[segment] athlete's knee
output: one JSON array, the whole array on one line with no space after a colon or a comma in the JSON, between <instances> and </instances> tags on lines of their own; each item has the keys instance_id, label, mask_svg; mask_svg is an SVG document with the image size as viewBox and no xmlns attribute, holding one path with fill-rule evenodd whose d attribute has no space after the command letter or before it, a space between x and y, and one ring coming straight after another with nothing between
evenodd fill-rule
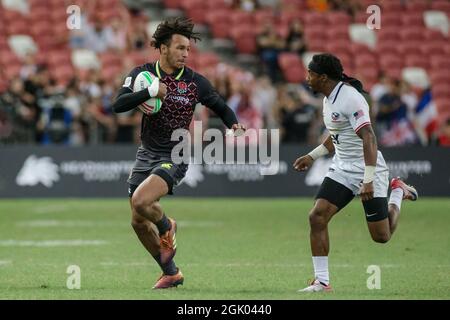
<instances>
[{"instance_id":1,"label":"athlete's knee","mask_svg":"<svg viewBox=\"0 0 450 320\"><path fill-rule=\"evenodd\" d=\"M132 206L138 214L143 215L147 210L151 208L155 200L149 199L143 196L136 192L135 192L132 197L131 202Z\"/></svg>"},{"instance_id":2,"label":"athlete's knee","mask_svg":"<svg viewBox=\"0 0 450 320\"><path fill-rule=\"evenodd\" d=\"M155 200L157 201L153 201L150 208L152 212L159 212L157 213L162 212L162 208L159 202L159 200Z\"/></svg>"},{"instance_id":3,"label":"athlete's knee","mask_svg":"<svg viewBox=\"0 0 450 320\"><path fill-rule=\"evenodd\" d=\"M316 211L311 211L310 215L309 216L309 222L312 229L322 229L326 227L327 225L327 221L324 216L319 213Z\"/></svg>"},{"instance_id":4,"label":"athlete's knee","mask_svg":"<svg viewBox=\"0 0 450 320\"><path fill-rule=\"evenodd\" d=\"M322 229L326 227L328 223L329 219L329 218L332 214L331 208L325 205L316 204L312 210L310 211L309 218L310 225L312 229Z\"/></svg>"},{"instance_id":5,"label":"athlete's knee","mask_svg":"<svg viewBox=\"0 0 450 320\"><path fill-rule=\"evenodd\" d=\"M147 223L147 221L143 218L133 215L132 219L131 220L131 225L134 230L139 230L146 229L148 228Z\"/></svg>"},{"instance_id":6,"label":"athlete's knee","mask_svg":"<svg viewBox=\"0 0 450 320\"><path fill-rule=\"evenodd\" d=\"M390 240L391 236L390 234L384 233L379 233L377 234L372 234L371 236L373 240L374 241L378 243L386 243Z\"/></svg>"}]
</instances>

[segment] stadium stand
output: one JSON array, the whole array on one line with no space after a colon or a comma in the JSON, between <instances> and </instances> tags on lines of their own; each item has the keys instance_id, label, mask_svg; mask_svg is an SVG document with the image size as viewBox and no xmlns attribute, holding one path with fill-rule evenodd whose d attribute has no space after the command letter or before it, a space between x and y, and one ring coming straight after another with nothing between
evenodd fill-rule
<instances>
[{"instance_id":1,"label":"stadium stand","mask_svg":"<svg viewBox=\"0 0 450 320\"><path fill-rule=\"evenodd\" d=\"M257 5L250 8L241 6L240 1L220 0L162 0L154 2L162 9L176 9L206 28L211 39L226 39L233 42L235 47L234 55L244 54L253 56L257 59L260 52L256 38L266 24L270 23L280 37L286 41L292 21L300 21L304 32L299 36L304 39L307 51L302 53L289 51L288 47L279 51L277 59L280 77L274 79L297 85L305 80L308 57L315 52L332 52L341 59L346 73L360 77L369 91L380 81L380 75L402 81L403 68L421 68L428 77L436 108L447 116L450 103L449 87L450 61L450 43L448 37L448 16L450 12L450 1L444 0L429 1L423 0L358 1L356 6L350 1L339 1L347 5L340 7L332 0L321 7L316 7L311 1L301 0L272 1L278 7ZM62 88L78 82L80 94L85 90L105 86L106 82L119 84L122 77L133 66L157 58L157 52L149 48L147 41L151 36L148 26L155 23L145 13L146 1L137 1L142 7L128 7L121 0L75 0L70 2L82 8L84 27L80 30L69 30L66 26L68 15L65 9L69 2L62 0L30 0L14 2L8 1L0 3L0 94L7 92L12 79L20 76L26 83L29 70L39 74L44 66L57 87ZM193 68L209 76L213 83L225 61L236 61L220 52L202 49L198 51L194 45L189 62ZM369 30L366 25L367 18L366 7L371 4L380 5L382 12L381 29ZM232 66L225 64L229 77L247 75L246 65ZM88 40L91 35L97 36L95 43L104 45L91 48ZM96 73L99 84L88 83L92 72ZM87 104L97 103L95 94L87 98ZM26 62L26 56L36 50L31 62ZM96 106L107 114L107 106ZM265 71L259 68L256 72L256 77ZM85 120L87 127L91 121L87 115Z\"/></svg>"}]
</instances>

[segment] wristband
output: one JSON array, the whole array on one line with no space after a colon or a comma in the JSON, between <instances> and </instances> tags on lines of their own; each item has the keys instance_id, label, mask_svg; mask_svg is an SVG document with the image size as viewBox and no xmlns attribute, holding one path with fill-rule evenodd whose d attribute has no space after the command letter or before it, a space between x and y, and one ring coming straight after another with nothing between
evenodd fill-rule
<instances>
[{"instance_id":1,"label":"wristband","mask_svg":"<svg viewBox=\"0 0 450 320\"><path fill-rule=\"evenodd\" d=\"M365 166L364 176L363 183L369 183L373 181L374 179L375 171L376 167L374 166Z\"/></svg>"},{"instance_id":2,"label":"wristband","mask_svg":"<svg viewBox=\"0 0 450 320\"><path fill-rule=\"evenodd\" d=\"M322 144L319 145L319 146L314 149L310 152L308 154L313 160L317 160L316 159L326 155L329 154L329 150Z\"/></svg>"},{"instance_id":3,"label":"wristband","mask_svg":"<svg viewBox=\"0 0 450 320\"><path fill-rule=\"evenodd\" d=\"M157 96L159 89L159 78L154 77L152 84L147 88L151 98L153 98Z\"/></svg>"}]
</instances>

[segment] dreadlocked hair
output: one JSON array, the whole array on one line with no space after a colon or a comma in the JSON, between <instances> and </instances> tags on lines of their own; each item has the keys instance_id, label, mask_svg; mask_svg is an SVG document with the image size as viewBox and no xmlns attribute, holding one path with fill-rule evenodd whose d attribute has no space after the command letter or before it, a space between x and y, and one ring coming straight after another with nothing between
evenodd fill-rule
<instances>
[{"instance_id":1,"label":"dreadlocked hair","mask_svg":"<svg viewBox=\"0 0 450 320\"><path fill-rule=\"evenodd\" d=\"M314 63L318 65L324 74L326 74L330 79L338 81L342 80L343 71L343 67L339 59L335 56L331 54L327 53L320 54L314 55L312 59Z\"/></svg>"},{"instance_id":2,"label":"dreadlocked hair","mask_svg":"<svg viewBox=\"0 0 450 320\"><path fill-rule=\"evenodd\" d=\"M312 60L321 70L325 74L331 79L337 81L342 81L347 83L354 87L358 92L363 93L368 93L364 89L361 81L355 78L347 76L343 71L343 67L339 59L335 56L331 54L327 53L319 54L313 56Z\"/></svg>"},{"instance_id":3,"label":"dreadlocked hair","mask_svg":"<svg viewBox=\"0 0 450 320\"><path fill-rule=\"evenodd\" d=\"M189 39L194 39L194 41L200 40L199 33L193 32L194 24L191 19L179 17L166 20L159 24L152 38L151 45L157 49L159 49L162 44L169 45L173 34L178 34L186 37Z\"/></svg>"}]
</instances>

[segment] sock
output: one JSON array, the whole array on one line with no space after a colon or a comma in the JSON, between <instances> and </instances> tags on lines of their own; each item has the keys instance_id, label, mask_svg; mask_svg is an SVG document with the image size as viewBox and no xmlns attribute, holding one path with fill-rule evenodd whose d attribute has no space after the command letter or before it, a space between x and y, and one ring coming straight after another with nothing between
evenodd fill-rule
<instances>
[{"instance_id":1,"label":"sock","mask_svg":"<svg viewBox=\"0 0 450 320\"><path fill-rule=\"evenodd\" d=\"M400 211L401 207L401 206L404 194L402 189L400 188L396 188L392 190L390 195L389 204L393 204L397 206Z\"/></svg>"},{"instance_id":2,"label":"sock","mask_svg":"<svg viewBox=\"0 0 450 320\"><path fill-rule=\"evenodd\" d=\"M153 256L156 261L165 275L174 275L178 272L178 268L177 268L173 259L166 263L167 264L162 264L161 260L160 255L156 255L158 256Z\"/></svg>"},{"instance_id":3,"label":"sock","mask_svg":"<svg viewBox=\"0 0 450 320\"><path fill-rule=\"evenodd\" d=\"M169 230L171 226L170 222L165 214L164 213L161 219L154 224L157 226L159 233L160 236L165 233Z\"/></svg>"},{"instance_id":4,"label":"sock","mask_svg":"<svg viewBox=\"0 0 450 320\"><path fill-rule=\"evenodd\" d=\"M315 277L317 280L323 284L328 285L329 283L328 259L328 256L313 256L312 258L314 267Z\"/></svg>"}]
</instances>

